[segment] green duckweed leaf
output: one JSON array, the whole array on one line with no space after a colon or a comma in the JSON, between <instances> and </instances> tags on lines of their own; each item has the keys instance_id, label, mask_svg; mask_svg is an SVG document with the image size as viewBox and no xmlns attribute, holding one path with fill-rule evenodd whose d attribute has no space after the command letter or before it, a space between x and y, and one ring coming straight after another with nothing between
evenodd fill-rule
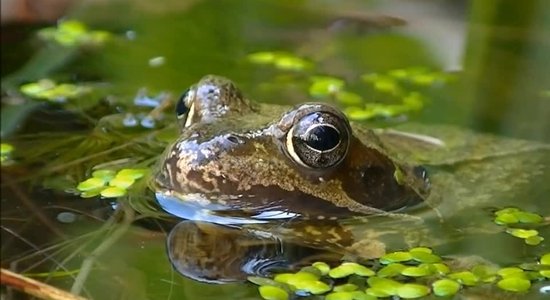
<instances>
[{"instance_id":1,"label":"green duckweed leaf","mask_svg":"<svg viewBox=\"0 0 550 300\"><path fill-rule=\"evenodd\" d=\"M14 148L14 146L10 144L6 143L0 143L0 155L5 156L3 155L8 155L13 152Z\"/></svg>"},{"instance_id":2,"label":"green duckweed leaf","mask_svg":"<svg viewBox=\"0 0 550 300\"><path fill-rule=\"evenodd\" d=\"M104 169L100 169L102 170L97 170L92 173L92 177L99 178L105 181L106 182L110 181L115 176L115 172L114 170Z\"/></svg>"},{"instance_id":3,"label":"green duckweed leaf","mask_svg":"<svg viewBox=\"0 0 550 300\"><path fill-rule=\"evenodd\" d=\"M116 175L116 177L128 177L132 178L136 180L142 177L147 173L147 169L121 169Z\"/></svg>"},{"instance_id":4,"label":"green duckweed leaf","mask_svg":"<svg viewBox=\"0 0 550 300\"><path fill-rule=\"evenodd\" d=\"M385 297L393 295L397 295L397 289L403 284L399 282L391 279L386 278L374 277L370 277L367 282L371 288L369 293L369 289L367 289L367 294L378 297Z\"/></svg>"},{"instance_id":5,"label":"green duckweed leaf","mask_svg":"<svg viewBox=\"0 0 550 300\"><path fill-rule=\"evenodd\" d=\"M308 272L301 272L301 271L294 274L292 273L284 273L276 275L274 279L276 281L285 283L296 286L299 282L308 281L317 281L320 277L316 274L315 274Z\"/></svg>"},{"instance_id":6,"label":"green duckweed leaf","mask_svg":"<svg viewBox=\"0 0 550 300\"><path fill-rule=\"evenodd\" d=\"M416 247L409 249L410 254L411 253L416 252L420 252L432 254L433 252L433 250L429 248L425 247Z\"/></svg>"},{"instance_id":7,"label":"green duckweed leaf","mask_svg":"<svg viewBox=\"0 0 550 300\"><path fill-rule=\"evenodd\" d=\"M322 275L326 275L328 274L330 270L330 266L327 263L323 262L315 262L311 265L316 268L320 271Z\"/></svg>"},{"instance_id":8,"label":"green duckweed leaf","mask_svg":"<svg viewBox=\"0 0 550 300\"><path fill-rule=\"evenodd\" d=\"M306 69L310 67L311 65L309 62L301 58L295 56L289 55L283 55L279 56L276 56L276 57L274 61L274 66L279 69L283 70L294 71L301 71Z\"/></svg>"},{"instance_id":9,"label":"green duckweed leaf","mask_svg":"<svg viewBox=\"0 0 550 300\"><path fill-rule=\"evenodd\" d=\"M48 40L53 40L59 44L67 47L78 46L85 44L89 44L98 45L102 44L110 38L111 38L111 34L109 32L97 30L95 31L89 30L85 24L75 20L64 20L66 21L59 22L57 27L49 27L39 30L38 35L42 38Z\"/></svg>"},{"instance_id":10,"label":"green duckweed leaf","mask_svg":"<svg viewBox=\"0 0 550 300\"><path fill-rule=\"evenodd\" d=\"M408 251L411 255L413 260L423 263L437 263L441 261L440 257L431 253L429 253L421 251Z\"/></svg>"},{"instance_id":11,"label":"green duckweed leaf","mask_svg":"<svg viewBox=\"0 0 550 300\"><path fill-rule=\"evenodd\" d=\"M448 277L455 280L464 285L471 286L476 286L479 280L472 272L468 271L461 271L463 272L459 272L448 274Z\"/></svg>"},{"instance_id":12,"label":"green duckweed leaf","mask_svg":"<svg viewBox=\"0 0 550 300\"><path fill-rule=\"evenodd\" d=\"M378 298L370 295L369 295L362 291L354 291L352 292L351 292L353 300L375 300Z\"/></svg>"},{"instance_id":13,"label":"green duckweed leaf","mask_svg":"<svg viewBox=\"0 0 550 300\"><path fill-rule=\"evenodd\" d=\"M406 276L415 277L420 277L427 276L432 274L432 272L429 267L429 266L424 265L426 266L414 266L406 267L406 268L402 270L401 274Z\"/></svg>"},{"instance_id":14,"label":"green duckweed leaf","mask_svg":"<svg viewBox=\"0 0 550 300\"><path fill-rule=\"evenodd\" d=\"M495 268L485 265L475 265L471 270L474 275L481 281L485 283L490 283L495 281L496 279L497 271Z\"/></svg>"},{"instance_id":15,"label":"green duckweed leaf","mask_svg":"<svg viewBox=\"0 0 550 300\"><path fill-rule=\"evenodd\" d=\"M257 285L261 286L266 285L277 286L282 287L282 284L273 280L274 279L264 277L254 276L250 276L246 278L248 279L247 280Z\"/></svg>"},{"instance_id":16,"label":"green duckweed leaf","mask_svg":"<svg viewBox=\"0 0 550 300\"><path fill-rule=\"evenodd\" d=\"M538 231L533 229L510 228L509 228L505 230L507 231L506 232L513 236L524 239L531 237L537 236L538 235Z\"/></svg>"},{"instance_id":17,"label":"green duckweed leaf","mask_svg":"<svg viewBox=\"0 0 550 300\"><path fill-rule=\"evenodd\" d=\"M360 121L368 120L373 118L377 115L371 110L369 110L358 107L352 106L354 107L349 107L344 110L345 113L351 120Z\"/></svg>"},{"instance_id":18,"label":"green duckweed leaf","mask_svg":"<svg viewBox=\"0 0 550 300\"><path fill-rule=\"evenodd\" d=\"M260 286L259 288L259 292L262 298L268 300L285 300L289 299L289 297L288 292L281 288L276 286L271 286L267 285L265 286Z\"/></svg>"},{"instance_id":19,"label":"green duckweed leaf","mask_svg":"<svg viewBox=\"0 0 550 300\"><path fill-rule=\"evenodd\" d=\"M126 193L126 189L125 189L118 187L110 186L112 187L108 187L102 190L100 194L102 197L109 198L114 198L124 196Z\"/></svg>"},{"instance_id":20,"label":"green duckweed leaf","mask_svg":"<svg viewBox=\"0 0 550 300\"><path fill-rule=\"evenodd\" d=\"M292 286L293 284L296 288L296 289L308 292L315 295L322 294L327 292L331 290L331 287L326 283L319 280L294 280Z\"/></svg>"},{"instance_id":21,"label":"green duckweed leaf","mask_svg":"<svg viewBox=\"0 0 550 300\"><path fill-rule=\"evenodd\" d=\"M344 105L349 106L355 105L359 105L363 103L363 100L361 96L355 93L350 92L346 91L339 91L341 92L336 93L336 100Z\"/></svg>"},{"instance_id":22,"label":"green duckweed leaf","mask_svg":"<svg viewBox=\"0 0 550 300\"><path fill-rule=\"evenodd\" d=\"M345 84L344 80L335 77L323 76L312 76L311 79L312 82L309 88L309 94L313 97L325 97L330 95L334 95L342 90Z\"/></svg>"},{"instance_id":23,"label":"green duckweed leaf","mask_svg":"<svg viewBox=\"0 0 550 300\"><path fill-rule=\"evenodd\" d=\"M504 213L496 216L494 222L499 225L505 225L518 223L519 221L515 214L511 213Z\"/></svg>"},{"instance_id":24,"label":"green duckweed leaf","mask_svg":"<svg viewBox=\"0 0 550 300\"><path fill-rule=\"evenodd\" d=\"M417 92L411 92L409 93L403 97L403 103L406 108L411 111L417 111L421 110L424 106L424 104L426 101L422 95L423 94L421 94Z\"/></svg>"},{"instance_id":25,"label":"green duckweed leaf","mask_svg":"<svg viewBox=\"0 0 550 300\"><path fill-rule=\"evenodd\" d=\"M540 223L543 221L543 217L540 215L533 213L521 211L519 212L517 212L514 214L519 221L519 222L524 223L535 224Z\"/></svg>"},{"instance_id":26,"label":"green duckweed leaf","mask_svg":"<svg viewBox=\"0 0 550 300\"><path fill-rule=\"evenodd\" d=\"M257 64L269 64L273 63L277 55L273 52L264 51L266 52L258 52L247 55L247 59L251 62Z\"/></svg>"},{"instance_id":27,"label":"green duckweed leaf","mask_svg":"<svg viewBox=\"0 0 550 300\"><path fill-rule=\"evenodd\" d=\"M461 286L459 283L453 280L449 279L441 279L432 283L432 286L434 294L438 296L451 296L457 293L459 290Z\"/></svg>"},{"instance_id":28,"label":"green duckweed leaf","mask_svg":"<svg viewBox=\"0 0 550 300\"><path fill-rule=\"evenodd\" d=\"M497 274L502 277L505 278L517 277L521 278L525 278L524 270L520 269L522 268L514 267L505 267L507 268L502 268L497 271Z\"/></svg>"},{"instance_id":29,"label":"green duckweed leaf","mask_svg":"<svg viewBox=\"0 0 550 300\"><path fill-rule=\"evenodd\" d=\"M366 277L375 275L375 272L367 267L353 262L345 262L340 265L342 266L349 266L353 268L353 273L360 276L366 276Z\"/></svg>"},{"instance_id":30,"label":"green duckweed leaf","mask_svg":"<svg viewBox=\"0 0 550 300\"><path fill-rule=\"evenodd\" d=\"M400 251L395 252L389 253L384 255L379 259L381 264L387 264L397 262L403 262L408 261L412 259L412 256L410 252Z\"/></svg>"},{"instance_id":31,"label":"green duckweed leaf","mask_svg":"<svg viewBox=\"0 0 550 300\"><path fill-rule=\"evenodd\" d=\"M540 264L545 265L550 265L550 253L547 253L543 255L540 259Z\"/></svg>"},{"instance_id":32,"label":"green duckweed leaf","mask_svg":"<svg viewBox=\"0 0 550 300\"><path fill-rule=\"evenodd\" d=\"M104 186L106 182L103 179L99 178L93 177L85 180L81 182L77 185L77 189L82 192L93 190L100 188Z\"/></svg>"},{"instance_id":33,"label":"green duckweed leaf","mask_svg":"<svg viewBox=\"0 0 550 300\"><path fill-rule=\"evenodd\" d=\"M394 294L390 294L388 291L381 288L375 287L370 287L365 290L367 295L378 298L382 298L389 297L395 295L396 291Z\"/></svg>"},{"instance_id":34,"label":"green duckweed leaf","mask_svg":"<svg viewBox=\"0 0 550 300\"><path fill-rule=\"evenodd\" d=\"M550 270L541 270L539 273L544 277L549 278L550 278Z\"/></svg>"},{"instance_id":35,"label":"green duckweed leaf","mask_svg":"<svg viewBox=\"0 0 550 300\"><path fill-rule=\"evenodd\" d=\"M354 300L353 295L351 292L345 291L336 291L330 293L325 296L325 300Z\"/></svg>"},{"instance_id":36,"label":"green duckweed leaf","mask_svg":"<svg viewBox=\"0 0 550 300\"><path fill-rule=\"evenodd\" d=\"M355 272L354 267L349 265L340 265L330 270L328 274L331 278L341 278L349 276Z\"/></svg>"},{"instance_id":37,"label":"green duckweed leaf","mask_svg":"<svg viewBox=\"0 0 550 300\"><path fill-rule=\"evenodd\" d=\"M393 277L401 274L401 271L406 268L408 267L404 265L399 263L392 263L382 268L377 272L377 276L380 277Z\"/></svg>"},{"instance_id":38,"label":"green duckweed leaf","mask_svg":"<svg viewBox=\"0 0 550 300\"><path fill-rule=\"evenodd\" d=\"M407 283L400 286L397 291L397 295L402 298L407 299L419 298L427 295L430 293L430 289L426 286L418 284L411 283Z\"/></svg>"},{"instance_id":39,"label":"green duckweed leaf","mask_svg":"<svg viewBox=\"0 0 550 300\"><path fill-rule=\"evenodd\" d=\"M344 284L335 286L333 289L333 291L338 292L340 291L345 292L349 292L354 291L358 289L358 286L354 284L350 283L346 283Z\"/></svg>"},{"instance_id":40,"label":"green duckweed leaf","mask_svg":"<svg viewBox=\"0 0 550 300\"><path fill-rule=\"evenodd\" d=\"M495 212L495 215L498 216L502 214L510 214L515 213L521 211L517 208L513 207L511 207L507 208L501 209Z\"/></svg>"},{"instance_id":41,"label":"green duckweed leaf","mask_svg":"<svg viewBox=\"0 0 550 300\"><path fill-rule=\"evenodd\" d=\"M319 269L312 266L306 266L302 268L301 268L299 272L306 272L314 274L317 278L319 278L323 275L321 271Z\"/></svg>"},{"instance_id":42,"label":"green duckweed leaf","mask_svg":"<svg viewBox=\"0 0 550 300\"><path fill-rule=\"evenodd\" d=\"M105 187L101 187L101 188L92 189L92 190L83 191L80 195L80 197L85 198L90 198L98 196L104 188Z\"/></svg>"},{"instance_id":43,"label":"green duckweed leaf","mask_svg":"<svg viewBox=\"0 0 550 300\"><path fill-rule=\"evenodd\" d=\"M430 265L435 268L435 270L438 274L443 275L450 273L450 268L446 265L442 263L434 263Z\"/></svg>"},{"instance_id":44,"label":"green duckweed leaf","mask_svg":"<svg viewBox=\"0 0 550 300\"><path fill-rule=\"evenodd\" d=\"M135 181L132 177L128 176L122 176L116 175L109 183L109 185L114 187L118 187L122 189L126 189L130 187Z\"/></svg>"},{"instance_id":45,"label":"green duckweed leaf","mask_svg":"<svg viewBox=\"0 0 550 300\"><path fill-rule=\"evenodd\" d=\"M507 291L516 292L524 292L530 289L531 283L528 279L515 277L511 277L509 278L505 278L497 282L497 286L502 289Z\"/></svg>"},{"instance_id":46,"label":"green duckweed leaf","mask_svg":"<svg viewBox=\"0 0 550 300\"><path fill-rule=\"evenodd\" d=\"M527 245L535 246L541 243L544 239L543 237L536 235L538 236L533 236L529 237L524 240Z\"/></svg>"}]
</instances>

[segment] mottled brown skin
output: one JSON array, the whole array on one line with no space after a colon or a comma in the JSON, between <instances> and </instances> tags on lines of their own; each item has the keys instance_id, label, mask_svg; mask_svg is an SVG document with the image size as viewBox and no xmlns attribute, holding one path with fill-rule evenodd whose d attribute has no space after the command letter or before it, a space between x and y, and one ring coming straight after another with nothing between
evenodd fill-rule
<instances>
[{"instance_id":1,"label":"mottled brown skin","mask_svg":"<svg viewBox=\"0 0 550 300\"><path fill-rule=\"evenodd\" d=\"M305 217L318 219L378 213L399 209L422 201L427 192L428 184L423 174L416 174L412 168L398 162L387 155L372 131L363 129L361 136L354 135L349 123L343 114L335 108L321 103L307 103L293 108L289 107L254 103L244 98L232 82L222 77L206 76L187 93L186 103L190 110L182 119L183 127L179 139L166 150L156 177L156 190L184 201L195 201L206 208L224 211L253 211L257 213L271 210L295 213ZM317 111L327 111L337 116L337 125L350 130L349 145L340 163L330 167L309 167L299 163L291 156L286 136L303 116ZM396 171L401 173L401 180L395 176Z\"/></svg>"}]
</instances>

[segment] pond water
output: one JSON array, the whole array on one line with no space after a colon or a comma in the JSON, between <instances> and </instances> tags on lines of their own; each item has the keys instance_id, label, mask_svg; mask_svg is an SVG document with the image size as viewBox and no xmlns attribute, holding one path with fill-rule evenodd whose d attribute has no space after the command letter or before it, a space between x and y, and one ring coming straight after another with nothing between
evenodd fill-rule
<instances>
[{"instance_id":1,"label":"pond water","mask_svg":"<svg viewBox=\"0 0 550 300\"><path fill-rule=\"evenodd\" d=\"M173 269L166 246L167 235L178 221L159 209L145 179L138 180L117 203L113 198L82 194L77 186L99 169L140 169L146 179L166 144L177 137L173 104L182 92L206 74L218 74L232 79L248 98L267 103L292 105L308 101L326 101L343 109L350 117L371 127L406 127L409 121L425 124L420 133L446 139L442 124L503 136L498 138L461 133L452 142L458 146L444 158L415 156L414 150L402 156L429 161L439 168L440 180L453 191L442 190L453 204L439 207L442 215L452 216L444 229L432 219L427 219L438 242L431 244L442 257L477 255L501 267L534 262L550 249L548 193L550 125L550 59L550 11L545 1L498 1L467 3L452 1L286 1L165 0L162 5L139 0L92 1L74 6L66 20L79 20L91 30L107 31L110 37L93 45L69 46L36 35L41 26L13 26L2 28L2 140L15 148L2 163L2 266L93 299L260 299L257 287L249 283L209 284L186 278ZM536 245L527 245L492 222L492 211L513 205L545 217L538 234L545 239ZM31 94L41 87L29 85L44 79L80 85L76 98L64 101L43 99L45 94ZM527 293L518 294L481 290L463 297L535 299L549 297L538 290L548 286L548 279L535 281ZM329 93L322 83L312 88L321 75L339 91ZM24 299L22 295L1 288L7 299ZM502 167L494 169L475 163L487 160ZM479 205L464 209L459 203L473 203L484 196ZM165 111L152 107L162 105L163 100L173 101ZM403 244L389 245L387 251L402 250ZM476 225L482 228L468 235ZM506 173L492 174L495 169Z\"/></svg>"}]
</instances>

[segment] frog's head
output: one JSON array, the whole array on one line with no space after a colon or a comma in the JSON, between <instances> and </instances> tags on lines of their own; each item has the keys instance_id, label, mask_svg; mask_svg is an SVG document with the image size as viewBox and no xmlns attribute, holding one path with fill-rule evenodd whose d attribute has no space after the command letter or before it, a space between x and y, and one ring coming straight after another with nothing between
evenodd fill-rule
<instances>
[{"instance_id":1,"label":"frog's head","mask_svg":"<svg viewBox=\"0 0 550 300\"><path fill-rule=\"evenodd\" d=\"M217 223L216 217L212 214L260 219L283 218L303 216L320 219L354 215L378 213L402 208L422 200L427 187L427 177L420 169L407 167L390 158L378 143L376 135L371 132L360 139L354 135L349 122L343 113L330 105L319 103L306 103L293 108L271 105L253 104L246 100L232 82L224 78L208 75L187 91L177 105L178 115L183 126L181 134L177 141L169 146L161 161L155 180L155 187L160 203L170 211L174 211L162 203L166 199L178 199L174 203L184 204L188 212L178 215L193 219L206 219Z\"/></svg>"}]
</instances>

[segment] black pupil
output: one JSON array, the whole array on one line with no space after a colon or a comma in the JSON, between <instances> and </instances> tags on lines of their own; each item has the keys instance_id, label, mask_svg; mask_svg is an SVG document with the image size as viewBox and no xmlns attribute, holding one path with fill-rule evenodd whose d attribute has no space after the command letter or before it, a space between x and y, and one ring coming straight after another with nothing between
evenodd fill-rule
<instances>
[{"instance_id":1,"label":"black pupil","mask_svg":"<svg viewBox=\"0 0 550 300\"><path fill-rule=\"evenodd\" d=\"M185 104L185 101L184 101L187 96L189 89L182 94L182 95L176 105L176 113L178 117L180 117L188 113L189 109Z\"/></svg>"},{"instance_id":2,"label":"black pupil","mask_svg":"<svg viewBox=\"0 0 550 300\"><path fill-rule=\"evenodd\" d=\"M332 126L327 126L321 125L313 128L309 130L305 141L307 145L316 150L320 151L324 151L331 150L339 144L340 140L340 135L338 131Z\"/></svg>"}]
</instances>

